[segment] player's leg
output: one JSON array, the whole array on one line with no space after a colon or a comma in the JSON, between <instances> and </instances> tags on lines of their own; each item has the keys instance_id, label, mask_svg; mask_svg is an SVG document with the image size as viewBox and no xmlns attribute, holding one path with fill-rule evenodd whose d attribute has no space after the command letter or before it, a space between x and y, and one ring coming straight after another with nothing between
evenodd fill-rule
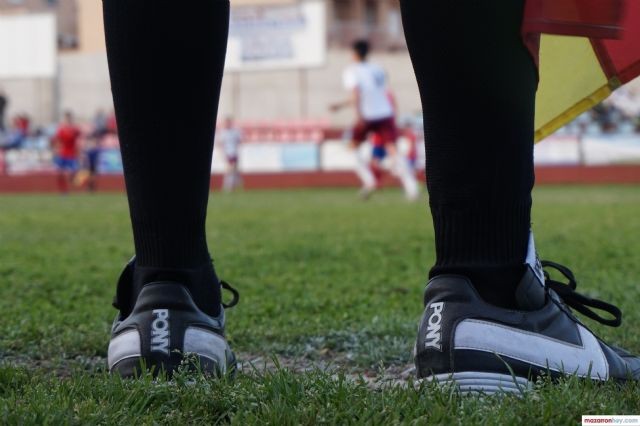
<instances>
[{"instance_id":1,"label":"player's leg","mask_svg":"<svg viewBox=\"0 0 640 426\"><path fill-rule=\"evenodd\" d=\"M356 146L353 148L355 157L355 172L361 182L361 187L359 192L359 196L366 201L376 189L376 179L371 169L367 153L363 151L362 146Z\"/></svg>"},{"instance_id":2,"label":"player's leg","mask_svg":"<svg viewBox=\"0 0 640 426\"><path fill-rule=\"evenodd\" d=\"M451 4L445 2L404 0L402 4L408 42L422 98L425 128L426 168L430 205L434 222L437 259L430 276L446 273L458 273L470 276L483 297L500 306L514 306L514 285L522 275L530 227L531 191L534 182L533 165L533 126L535 95L537 80L535 65L520 38L520 28L523 0L492 0L485 2L462 1Z\"/></svg>"},{"instance_id":3,"label":"player's leg","mask_svg":"<svg viewBox=\"0 0 640 426\"><path fill-rule=\"evenodd\" d=\"M395 123L395 119L392 118L383 123L380 129L381 136L385 143L384 148L386 152L391 160L391 171L400 181L405 193L405 197L410 201L414 201L418 199L419 193L419 186L414 174L411 170L407 159L400 151L397 145L399 137L398 131Z\"/></svg>"},{"instance_id":4,"label":"player's leg","mask_svg":"<svg viewBox=\"0 0 640 426\"><path fill-rule=\"evenodd\" d=\"M409 160L396 149L394 163L395 172L402 185L407 200L412 201L416 201L418 198L420 193L418 180L416 178L415 172L412 167Z\"/></svg>"},{"instance_id":5,"label":"player's leg","mask_svg":"<svg viewBox=\"0 0 640 426\"><path fill-rule=\"evenodd\" d=\"M242 187L242 178L239 169L239 162L237 157L235 157L232 165L233 179L233 188L234 190Z\"/></svg>"},{"instance_id":6,"label":"player's leg","mask_svg":"<svg viewBox=\"0 0 640 426\"><path fill-rule=\"evenodd\" d=\"M364 151L362 144L367 140L368 130L367 124L363 122L359 122L352 128L350 138L351 136L350 146L354 153L355 157L355 172L362 184L358 195L365 200L369 198L376 188L376 178L372 172L370 165L370 160Z\"/></svg>"},{"instance_id":7,"label":"player's leg","mask_svg":"<svg viewBox=\"0 0 640 426\"><path fill-rule=\"evenodd\" d=\"M384 173L382 163L387 156L387 152L386 147L382 145L377 144L372 147L371 160L369 164L370 171L374 178L375 185L374 187L378 190L381 186Z\"/></svg>"},{"instance_id":8,"label":"player's leg","mask_svg":"<svg viewBox=\"0 0 640 426\"><path fill-rule=\"evenodd\" d=\"M58 190L60 194L65 194L67 190L66 185L66 181L64 177L64 172L58 167L58 169L56 175L56 183Z\"/></svg>"},{"instance_id":9,"label":"player's leg","mask_svg":"<svg viewBox=\"0 0 640 426\"><path fill-rule=\"evenodd\" d=\"M530 376L550 368L552 376L567 372L597 378L626 378L640 371L640 361L604 344L568 314L560 298L575 307L593 302L579 296L568 286L544 279L530 241L531 190L534 182L533 163L534 104L537 81L535 65L522 41L520 31L524 0L462 0L454 2L427 0L402 0L404 27L421 94L424 114L428 186L435 230L436 262L430 273L431 280L425 292L425 310L416 345L416 364L419 377L454 379L465 390L517 390ZM598 304L617 318L619 312L613 306ZM569 279L574 279L567 269L563 269Z\"/></svg>"},{"instance_id":10,"label":"player's leg","mask_svg":"<svg viewBox=\"0 0 640 426\"><path fill-rule=\"evenodd\" d=\"M87 190L89 192L95 192L97 188L97 169L98 153L97 148L93 148L89 153L87 157L88 163L88 167Z\"/></svg>"},{"instance_id":11,"label":"player's leg","mask_svg":"<svg viewBox=\"0 0 640 426\"><path fill-rule=\"evenodd\" d=\"M229 159L227 159L227 163L223 177L223 183L222 188L224 192L231 192L233 188L233 173L232 164Z\"/></svg>"},{"instance_id":12,"label":"player's leg","mask_svg":"<svg viewBox=\"0 0 640 426\"><path fill-rule=\"evenodd\" d=\"M375 188L381 188L382 180L384 174L383 163L389 154L387 150L390 143L388 136L385 131L384 125L384 121L375 121L368 124L366 136L372 144L370 167L371 172L375 179Z\"/></svg>"},{"instance_id":13,"label":"player's leg","mask_svg":"<svg viewBox=\"0 0 640 426\"><path fill-rule=\"evenodd\" d=\"M57 175L57 183L58 189L61 194L68 194L70 186L69 183L68 170L68 160L61 158L57 158L57 166L58 170Z\"/></svg>"},{"instance_id":14,"label":"player's leg","mask_svg":"<svg viewBox=\"0 0 640 426\"><path fill-rule=\"evenodd\" d=\"M226 192L231 192L237 188L239 184L239 175L237 165L237 157L227 157L227 165L224 176L223 181L223 190Z\"/></svg>"},{"instance_id":15,"label":"player's leg","mask_svg":"<svg viewBox=\"0 0 640 426\"><path fill-rule=\"evenodd\" d=\"M78 183L78 178L80 170L80 164L79 159L75 158L70 160L70 164L69 169L67 175L67 184L69 187L74 186L78 186L77 181Z\"/></svg>"},{"instance_id":16,"label":"player's leg","mask_svg":"<svg viewBox=\"0 0 640 426\"><path fill-rule=\"evenodd\" d=\"M119 283L116 303L121 312L109 350L110 369L129 374L134 371L141 357L147 362L171 369L181 358L173 351L190 351L196 337L212 351L209 361L202 359L203 365L222 364L227 348L221 336L223 323L219 282L212 265L207 245L205 230L214 130L227 41L229 0L187 0L179 3L163 0L104 0L105 29L110 72L136 253L135 265L129 265ZM206 331L188 328L192 320L204 324ZM128 333L127 328L141 331Z\"/></svg>"}]
</instances>

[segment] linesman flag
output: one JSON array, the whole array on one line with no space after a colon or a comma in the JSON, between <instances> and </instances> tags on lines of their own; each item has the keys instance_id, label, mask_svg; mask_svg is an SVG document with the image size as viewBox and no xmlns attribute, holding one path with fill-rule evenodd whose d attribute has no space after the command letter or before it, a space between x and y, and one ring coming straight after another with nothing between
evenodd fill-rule
<instances>
[{"instance_id":1,"label":"linesman flag","mask_svg":"<svg viewBox=\"0 0 640 426\"><path fill-rule=\"evenodd\" d=\"M640 75L640 0L527 0L522 29L524 39L538 65L540 79L536 103L536 141L540 140L606 98L617 88Z\"/></svg>"}]
</instances>

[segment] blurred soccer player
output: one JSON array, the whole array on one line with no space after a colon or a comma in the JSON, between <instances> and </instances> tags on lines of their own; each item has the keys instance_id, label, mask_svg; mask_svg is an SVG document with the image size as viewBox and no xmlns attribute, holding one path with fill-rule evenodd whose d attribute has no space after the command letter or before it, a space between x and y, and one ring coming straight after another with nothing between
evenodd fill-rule
<instances>
[{"instance_id":1,"label":"blurred soccer player","mask_svg":"<svg viewBox=\"0 0 640 426\"><path fill-rule=\"evenodd\" d=\"M58 170L57 181L60 192L64 194L68 193L71 184L75 174L79 168L79 141L81 134L81 130L75 125L73 114L69 111L67 111L52 140L55 154L54 160Z\"/></svg>"},{"instance_id":2,"label":"blurred soccer player","mask_svg":"<svg viewBox=\"0 0 640 426\"><path fill-rule=\"evenodd\" d=\"M88 139L85 149L85 154L87 171L86 180L87 189L90 193L96 191L97 187L98 163L101 150L102 136L99 136L94 133L93 137Z\"/></svg>"},{"instance_id":3,"label":"blurred soccer player","mask_svg":"<svg viewBox=\"0 0 640 426\"><path fill-rule=\"evenodd\" d=\"M236 127L232 117L226 117L223 127L219 133L219 139L222 144L227 164L223 180L223 191L230 192L241 186L242 183L239 171L239 148L242 141L242 132Z\"/></svg>"},{"instance_id":4,"label":"blurred soccer player","mask_svg":"<svg viewBox=\"0 0 640 426\"><path fill-rule=\"evenodd\" d=\"M346 107L353 107L356 117L356 122L351 131L352 146L356 147L365 141L370 135L375 134L376 140L372 154L371 170L377 183L381 176L380 162L386 155L385 146L395 143L397 135L393 102L389 95L386 73L380 66L368 61L370 46L366 40L358 40L352 44L353 63L343 72L343 85L349 92L349 96L346 100L332 104L329 108L333 111L337 111ZM361 177L363 184L361 193L366 199L376 187L371 185L370 179Z\"/></svg>"},{"instance_id":5,"label":"blurred soccer player","mask_svg":"<svg viewBox=\"0 0 640 426\"><path fill-rule=\"evenodd\" d=\"M537 78L535 65L522 41L520 29L524 0L455 1L401 0L404 26L421 93L425 117L428 185L436 239L436 262L424 297L425 309L414 351L418 378L456 383L462 391L519 391L534 377L545 372L557 377L567 373L600 380L610 378L621 380L640 377L640 359L601 341L570 312L568 305L606 324L619 325L620 313L615 307L575 293L575 278L567 268L547 262L571 280L568 286L543 276L530 232L531 191L533 183L533 110ZM219 284L209 258L204 226L209 187L212 140L226 45L229 5L225 0L171 2L146 0L104 0L108 55L121 142L137 258L121 274L115 305L121 310L113 328L108 357L110 370L127 376L135 373L143 360L147 367L177 368L185 352L195 356L204 371L224 370L235 363L223 333L224 320ZM353 105L375 105L372 111L357 109L361 119L390 130L391 109L379 95L385 76L366 62L367 45L360 42L355 50L368 89L355 91L359 77L350 81ZM609 320L599 317L587 306L602 308L614 316ZM370 95L377 98L377 102L359 102ZM181 108L163 108L168 102ZM168 85L177 90L157 90Z\"/></svg>"}]
</instances>

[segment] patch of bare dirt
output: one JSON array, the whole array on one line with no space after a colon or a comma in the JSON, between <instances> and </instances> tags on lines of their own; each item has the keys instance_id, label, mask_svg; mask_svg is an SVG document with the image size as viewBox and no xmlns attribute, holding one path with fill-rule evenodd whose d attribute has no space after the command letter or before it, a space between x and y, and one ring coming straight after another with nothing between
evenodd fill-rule
<instances>
[{"instance_id":1,"label":"patch of bare dirt","mask_svg":"<svg viewBox=\"0 0 640 426\"><path fill-rule=\"evenodd\" d=\"M247 353L237 353L238 373L249 375L256 375L283 369L300 374L318 370L334 375L343 374L354 381L363 380L372 387L379 387L383 385L406 385L408 381L415 377L415 368L411 365L394 365L372 369L357 368L342 354L325 354L319 359L297 358L274 355ZM80 371L92 374L102 374L106 369L106 358L97 356L93 357L78 356L73 358L50 360L35 359L24 356L2 356L0 360L0 366L11 366L33 370L45 371L61 378L67 378Z\"/></svg>"}]
</instances>

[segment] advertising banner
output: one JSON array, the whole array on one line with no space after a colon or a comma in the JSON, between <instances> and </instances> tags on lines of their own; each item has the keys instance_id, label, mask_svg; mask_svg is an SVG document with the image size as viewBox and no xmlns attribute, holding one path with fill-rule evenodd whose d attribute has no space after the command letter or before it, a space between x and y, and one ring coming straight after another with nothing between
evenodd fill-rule
<instances>
[{"instance_id":1,"label":"advertising banner","mask_svg":"<svg viewBox=\"0 0 640 426\"><path fill-rule=\"evenodd\" d=\"M323 65L326 59L326 4L319 0L308 0L289 4L262 4L234 6L231 10L230 27L226 61L226 70L233 71L296 69L316 67Z\"/></svg>"},{"instance_id":2,"label":"advertising banner","mask_svg":"<svg viewBox=\"0 0 640 426\"><path fill-rule=\"evenodd\" d=\"M56 23L54 14L29 14L27 15L16 15L0 16L0 79L19 78L52 78L56 72Z\"/></svg>"}]
</instances>

